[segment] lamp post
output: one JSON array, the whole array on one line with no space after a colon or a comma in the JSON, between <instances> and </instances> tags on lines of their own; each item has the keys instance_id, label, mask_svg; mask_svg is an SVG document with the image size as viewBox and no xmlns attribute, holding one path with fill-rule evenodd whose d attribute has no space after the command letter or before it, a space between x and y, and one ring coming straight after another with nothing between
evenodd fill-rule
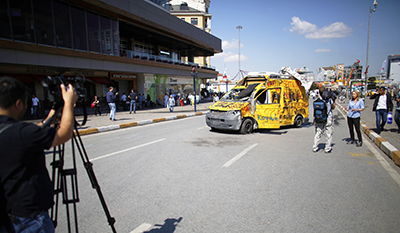
<instances>
[{"instance_id":1,"label":"lamp post","mask_svg":"<svg viewBox=\"0 0 400 233\"><path fill-rule=\"evenodd\" d=\"M366 62L366 66L367 72L366 70L365 77L365 93L367 93L368 79L368 75L367 71L368 71L369 59L369 46L370 36L370 32L371 16L372 12L375 12L378 4L376 0L374 0L373 4L374 6L374 8L369 7L369 18L368 31L367 48Z\"/></svg>"},{"instance_id":2,"label":"lamp post","mask_svg":"<svg viewBox=\"0 0 400 233\"><path fill-rule=\"evenodd\" d=\"M192 67L192 71L191 73L193 77L193 81L194 97L194 112L196 112L196 78L197 74L196 67L194 66Z\"/></svg>"},{"instance_id":3,"label":"lamp post","mask_svg":"<svg viewBox=\"0 0 400 233\"><path fill-rule=\"evenodd\" d=\"M241 73L240 66L240 35L240 31L243 27L239 25L240 26L238 26L235 28L239 30L239 39L238 43L239 43L238 45L239 49L239 63L238 61L239 65L239 73Z\"/></svg>"}]
</instances>

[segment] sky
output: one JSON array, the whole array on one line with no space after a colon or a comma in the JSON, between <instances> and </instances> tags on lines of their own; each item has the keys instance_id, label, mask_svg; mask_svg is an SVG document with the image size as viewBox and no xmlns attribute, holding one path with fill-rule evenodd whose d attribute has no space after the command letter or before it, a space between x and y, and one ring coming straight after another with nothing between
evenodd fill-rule
<instances>
[{"instance_id":1,"label":"sky","mask_svg":"<svg viewBox=\"0 0 400 233\"><path fill-rule=\"evenodd\" d=\"M359 59L365 73L366 66L369 8L374 8L372 0L241 0L211 0L209 11L212 15L211 26L211 33L221 39L223 52L211 57L211 63L222 75L226 69L227 78L232 79L238 75L239 67L239 32L240 34L240 69L249 72L269 71L277 72L284 66L290 66L292 69L306 67L315 73L319 67L329 67L342 63L348 67ZM371 17L368 76L374 76L381 72L383 62L389 55L400 54L400 0L377 0L378 5L376 11L372 13ZM240 30L236 26L243 26Z\"/></svg>"}]
</instances>

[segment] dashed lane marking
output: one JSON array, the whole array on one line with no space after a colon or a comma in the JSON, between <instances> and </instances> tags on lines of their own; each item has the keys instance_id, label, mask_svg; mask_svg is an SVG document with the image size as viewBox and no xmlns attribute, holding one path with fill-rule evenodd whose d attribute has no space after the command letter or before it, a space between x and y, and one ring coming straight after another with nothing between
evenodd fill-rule
<instances>
[{"instance_id":1,"label":"dashed lane marking","mask_svg":"<svg viewBox=\"0 0 400 233\"><path fill-rule=\"evenodd\" d=\"M91 159L91 161L93 161L108 157L121 153L132 150L142 147L146 146L163 141L163 140L167 140L164 138L162 139L161 139L147 143L140 145L129 148L115 152L101 156L100 156L96 158Z\"/></svg>"},{"instance_id":2,"label":"dashed lane marking","mask_svg":"<svg viewBox=\"0 0 400 233\"><path fill-rule=\"evenodd\" d=\"M138 227L129 233L142 233L148 230L152 227L152 225L148 223L144 223L142 224Z\"/></svg>"},{"instance_id":3,"label":"dashed lane marking","mask_svg":"<svg viewBox=\"0 0 400 233\"><path fill-rule=\"evenodd\" d=\"M247 148L237 155L223 165L222 167L228 167L230 166L235 162L245 155L252 149L258 145L258 143L256 143Z\"/></svg>"}]
</instances>

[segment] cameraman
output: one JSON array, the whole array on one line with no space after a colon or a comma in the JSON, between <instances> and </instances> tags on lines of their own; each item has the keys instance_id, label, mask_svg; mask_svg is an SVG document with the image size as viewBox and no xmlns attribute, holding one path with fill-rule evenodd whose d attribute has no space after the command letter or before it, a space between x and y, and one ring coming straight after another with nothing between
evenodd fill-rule
<instances>
[{"instance_id":1,"label":"cameraman","mask_svg":"<svg viewBox=\"0 0 400 233\"><path fill-rule=\"evenodd\" d=\"M42 128L34 124L19 121L24 115L27 108L27 90L23 83L15 79L8 77L0 77L0 148L2 148L0 155L0 212L0 232L54 232L54 227L47 210L53 206L53 185L46 168L44 149L47 149L64 143L70 139L72 135L74 124L74 105L78 97L71 83L67 90L65 86L61 84L61 90L64 103L61 120L58 129L48 127ZM51 110L49 114L48 118L55 114L55 110Z\"/></svg>"}]
</instances>

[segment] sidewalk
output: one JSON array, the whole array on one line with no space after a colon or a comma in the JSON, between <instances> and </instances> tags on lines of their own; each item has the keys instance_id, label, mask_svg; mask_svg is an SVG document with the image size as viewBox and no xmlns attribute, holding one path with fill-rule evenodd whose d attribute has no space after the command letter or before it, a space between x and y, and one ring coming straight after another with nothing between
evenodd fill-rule
<instances>
[{"instance_id":1,"label":"sidewalk","mask_svg":"<svg viewBox=\"0 0 400 233\"><path fill-rule=\"evenodd\" d=\"M394 161L394 163L400 166L400 151L396 148L400 148L400 135L397 130L398 130L397 124L393 120L392 124L386 124L384 128L380 135L379 135L373 131L376 130L376 121L375 112L372 111L373 101L375 100L370 100L368 96L365 100L365 110L361 112L361 129L382 151ZM345 103L341 104L337 102L338 106L345 112L348 113L344 109L348 103L348 98ZM394 101L394 105L396 106L396 101ZM393 113L393 119L394 117L394 111Z\"/></svg>"},{"instance_id":2,"label":"sidewalk","mask_svg":"<svg viewBox=\"0 0 400 233\"><path fill-rule=\"evenodd\" d=\"M196 107L196 113L191 105L177 106L174 107L174 111L172 113L166 108L153 108L138 110L136 110L136 114L129 114L129 111L117 111L115 118L115 121L111 121L109 117L109 111L105 112L103 111L101 116L95 116L93 108L89 110L86 124L83 126L78 126L79 135L83 135L123 128L154 123L199 115L205 114L209 110L208 106L212 105L212 102L208 102L204 103L199 103ZM83 120L83 116L77 116L76 119L80 124Z\"/></svg>"}]
</instances>

